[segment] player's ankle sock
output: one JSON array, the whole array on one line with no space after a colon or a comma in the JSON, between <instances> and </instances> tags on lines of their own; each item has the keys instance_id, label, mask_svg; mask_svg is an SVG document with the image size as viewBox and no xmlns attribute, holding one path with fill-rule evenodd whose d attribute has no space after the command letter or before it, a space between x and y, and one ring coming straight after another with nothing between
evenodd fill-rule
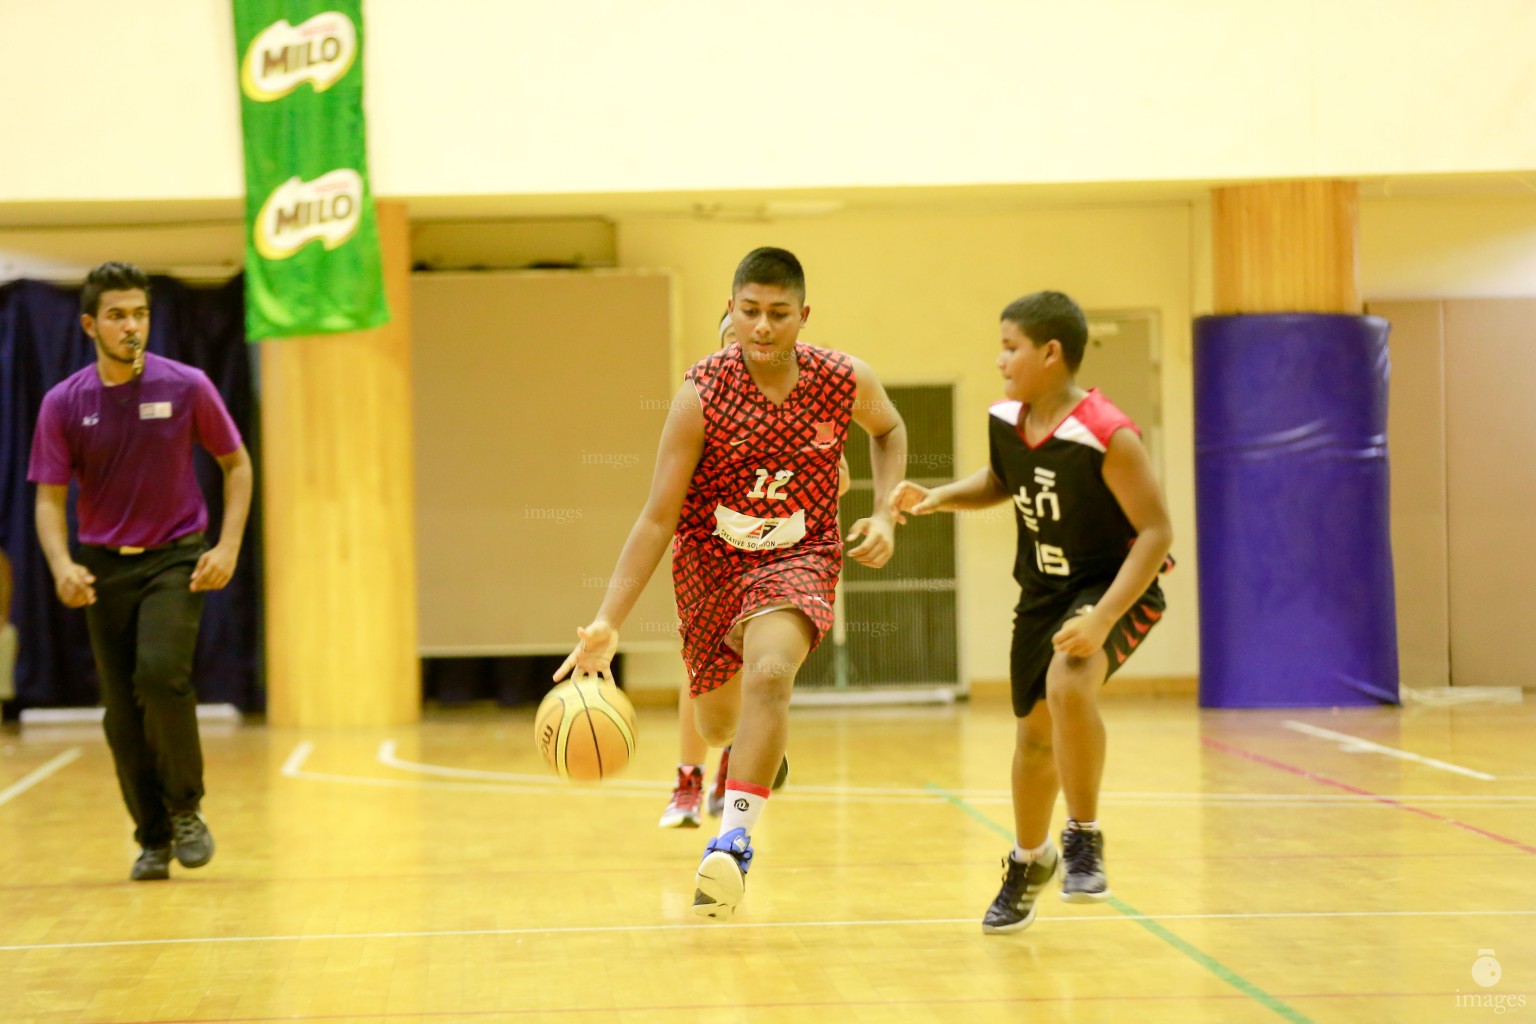
<instances>
[{"instance_id":1,"label":"player's ankle sock","mask_svg":"<svg viewBox=\"0 0 1536 1024\"><path fill-rule=\"evenodd\" d=\"M1013 860L1020 863L1030 863L1043 857L1049 852L1053 844L1048 837L1041 845L1032 849L1026 849L1017 844L1011 854Z\"/></svg>"},{"instance_id":2,"label":"player's ankle sock","mask_svg":"<svg viewBox=\"0 0 1536 1024\"><path fill-rule=\"evenodd\" d=\"M1088 821L1080 821L1069 819L1066 824L1067 829L1086 831L1099 831L1099 825L1096 820Z\"/></svg>"},{"instance_id":3,"label":"player's ankle sock","mask_svg":"<svg viewBox=\"0 0 1536 1024\"><path fill-rule=\"evenodd\" d=\"M725 799L719 835L724 835L736 828L744 828L750 837L771 793L768 787L736 779L728 779L725 788Z\"/></svg>"}]
</instances>

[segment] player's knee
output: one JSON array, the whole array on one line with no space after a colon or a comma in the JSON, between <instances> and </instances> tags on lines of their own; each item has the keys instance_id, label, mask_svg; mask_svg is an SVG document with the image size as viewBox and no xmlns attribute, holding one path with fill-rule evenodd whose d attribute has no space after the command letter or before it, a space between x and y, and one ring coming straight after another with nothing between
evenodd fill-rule
<instances>
[{"instance_id":1,"label":"player's knee","mask_svg":"<svg viewBox=\"0 0 1536 1024\"><path fill-rule=\"evenodd\" d=\"M1096 704L1097 688L1086 674L1070 673L1051 679L1048 684L1046 698L1048 706L1053 715L1071 712Z\"/></svg>"},{"instance_id":2,"label":"player's knee","mask_svg":"<svg viewBox=\"0 0 1536 1024\"><path fill-rule=\"evenodd\" d=\"M135 672L134 686L137 697L144 703L169 702L183 700L195 700L196 696L191 677L190 665L184 663L184 659L170 656L142 656Z\"/></svg>"},{"instance_id":3,"label":"player's knee","mask_svg":"<svg viewBox=\"0 0 1536 1024\"><path fill-rule=\"evenodd\" d=\"M1016 754L1025 768L1055 763L1053 745L1049 737L1029 734L1019 734L1016 743Z\"/></svg>"},{"instance_id":4,"label":"player's knee","mask_svg":"<svg viewBox=\"0 0 1536 1024\"><path fill-rule=\"evenodd\" d=\"M743 696L760 702L788 704L799 665L785 658L765 657L743 666Z\"/></svg>"},{"instance_id":5,"label":"player's knee","mask_svg":"<svg viewBox=\"0 0 1536 1024\"><path fill-rule=\"evenodd\" d=\"M736 723L727 721L723 717L698 714L695 721L698 732L707 745L713 747L722 747L733 743Z\"/></svg>"}]
</instances>

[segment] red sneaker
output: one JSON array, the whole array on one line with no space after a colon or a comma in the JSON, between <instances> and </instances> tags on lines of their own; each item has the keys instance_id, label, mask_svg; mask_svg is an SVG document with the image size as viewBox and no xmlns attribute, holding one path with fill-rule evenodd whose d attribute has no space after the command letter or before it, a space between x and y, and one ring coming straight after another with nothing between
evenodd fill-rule
<instances>
[{"instance_id":1,"label":"red sneaker","mask_svg":"<svg viewBox=\"0 0 1536 1024\"><path fill-rule=\"evenodd\" d=\"M703 771L701 767L691 767L679 766L677 782L665 811L657 823L661 828L698 828L702 819L700 812L703 795Z\"/></svg>"}]
</instances>

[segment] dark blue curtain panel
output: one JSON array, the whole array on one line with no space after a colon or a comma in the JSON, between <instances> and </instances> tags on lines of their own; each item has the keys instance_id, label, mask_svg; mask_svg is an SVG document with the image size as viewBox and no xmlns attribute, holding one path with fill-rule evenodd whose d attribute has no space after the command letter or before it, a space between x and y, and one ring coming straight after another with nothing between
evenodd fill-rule
<instances>
[{"instance_id":1,"label":"dark blue curtain panel","mask_svg":"<svg viewBox=\"0 0 1536 1024\"><path fill-rule=\"evenodd\" d=\"M1200 704L1212 708L1330 707L1398 702L1398 674L1393 571L1389 527L1389 470L1386 438L1389 370L1387 322L1377 317L1301 313L1212 316L1197 319L1193 338L1201 663Z\"/></svg>"}]
</instances>

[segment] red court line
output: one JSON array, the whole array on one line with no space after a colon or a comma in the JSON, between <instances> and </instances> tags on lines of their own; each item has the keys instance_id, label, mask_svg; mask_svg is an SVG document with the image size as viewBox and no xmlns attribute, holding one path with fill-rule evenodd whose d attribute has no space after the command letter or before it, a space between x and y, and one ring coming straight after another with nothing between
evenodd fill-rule
<instances>
[{"instance_id":1,"label":"red court line","mask_svg":"<svg viewBox=\"0 0 1536 1024\"><path fill-rule=\"evenodd\" d=\"M1181 995L1085 995L972 998L841 1001L822 1000L712 1004L672 1004L576 1007L551 1007L515 1009L326 1014L322 1015L287 1014L270 1016L160 1019L135 1021L97 1021L84 1024L266 1024L272 1022L370 1021L456 1019L586 1014L613 1016L630 1013L740 1011L776 1009L993 1005L1085 1003L1122 1003L1239 1001L1249 998L1241 993L1200 993ZM1364 999L1453 998L1458 992L1283 993L1285 999Z\"/></svg>"},{"instance_id":2,"label":"red court line","mask_svg":"<svg viewBox=\"0 0 1536 1024\"><path fill-rule=\"evenodd\" d=\"M1332 778L1206 737L1201 736L1201 744L1225 753L1287 772L1312 781L1371 799L1375 801L1483 836L1536 856L1536 847L1465 822L1444 816Z\"/></svg>"}]
</instances>

